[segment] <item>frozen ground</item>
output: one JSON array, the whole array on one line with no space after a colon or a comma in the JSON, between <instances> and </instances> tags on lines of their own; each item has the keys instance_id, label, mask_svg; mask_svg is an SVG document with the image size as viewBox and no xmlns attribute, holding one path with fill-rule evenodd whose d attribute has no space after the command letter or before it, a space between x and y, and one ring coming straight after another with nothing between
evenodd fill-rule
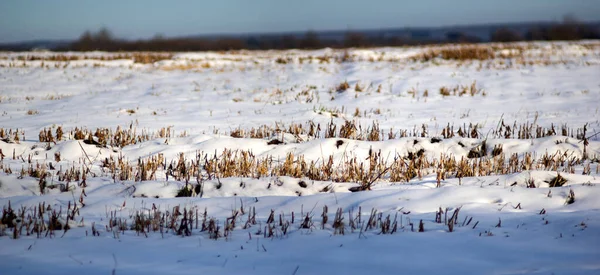
<instances>
[{"instance_id":1,"label":"frozen ground","mask_svg":"<svg viewBox=\"0 0 600 275\"><path fill-rule=\"evenodd\" d=\"M444 58L444 53L425 59L428 48L392 48L361 50L277 51L221 53L180 53L146 65L108 53L0 53L0 166L0 203L4 209L0 229L0 274L59 274L84 272L94 274L361 274L374 271L391 274L596 274L600 273L600 189L599 185L600 127L600 45L596 42L484 45L496 55L484 60ZM172 215L185 209L193 221L182 227L183 215ZM62 230L47 229L54 214ZM202 230L212 220L220 229ZM335 219L337 210L341 208L343 220ZM47 212L39 218L40 204ZM18 217L10 218L9 206ZM363 187L369 191L350 192Z\"/></svg>"}]
</instances>

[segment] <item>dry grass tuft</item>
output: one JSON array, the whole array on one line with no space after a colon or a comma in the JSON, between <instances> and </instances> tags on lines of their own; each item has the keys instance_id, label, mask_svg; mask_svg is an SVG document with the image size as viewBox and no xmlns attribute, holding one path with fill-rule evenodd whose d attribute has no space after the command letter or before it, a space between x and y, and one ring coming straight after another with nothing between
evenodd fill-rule
<instances>
[{"instance_id":1,"label":"dry grass tuft","mask_svg":"<svg viewBox=\"0 0 600 275\"><path fill-rule=\"evenodd\" d=\"M336 91L341 92L348 90L350 87L349 83L346 81L345 81L341 83L336 87Z\"/></svg>"},{"instance_id":2,"label":"dry grass tuft","mask_svg":"<svg viewBox=\"0 0 600 275\"><path fill-rule=\"evenodd\" d=\"M567 180L558 173L557 172L557 176L553 178L548 182L550 187L561 187L568 182L567 181Z\"/></svg>"}]
</instances>

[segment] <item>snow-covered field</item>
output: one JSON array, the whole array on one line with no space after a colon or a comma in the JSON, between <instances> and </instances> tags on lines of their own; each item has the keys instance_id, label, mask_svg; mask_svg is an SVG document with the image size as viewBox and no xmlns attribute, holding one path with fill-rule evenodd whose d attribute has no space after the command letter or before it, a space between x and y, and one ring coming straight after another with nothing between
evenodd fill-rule
<instances>
[{"instance_id":1,"label":"snow-covered field","mask_svg":"<svg viewBox=\"0 0 600 275\"><path fill-rule=\"evenodd\" d=\"M4 208L0 225L0 274L315 274L379 272L393 274L600 274L600 129L600 42L498 44L407 48L209 53L61 53L44 52L0 53L0 205Z\"/></svg>"}]
</instances>

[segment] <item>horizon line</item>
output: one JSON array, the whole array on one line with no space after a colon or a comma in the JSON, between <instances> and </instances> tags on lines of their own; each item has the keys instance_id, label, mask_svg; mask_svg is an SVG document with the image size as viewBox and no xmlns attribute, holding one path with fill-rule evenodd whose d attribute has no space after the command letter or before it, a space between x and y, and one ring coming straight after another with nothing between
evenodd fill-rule
<instances>
[{"instance_id":1,"label":"horizon line","mask_svg":"<svg viewBox=\"0 0 600 275\"><path fill-rule=\"evenodd\" d=\"M564 22L564 20L546 20L544 21L529 21L507 22L486 23L464 24L430 26L415 26L393 27L369 28L324 29L307 29L301 30L279 31L233 32L208 33L202 34L193 34L174 36L168 36L158 32L153 35L145 38L133 39L129 39L116 36L112 30L104 26L100 27L95 30L86 30L78 36L73 38L60 39L44 38L4 42L0 42L0 45L21 44L40 42L68 42L77 41L80 35L88 31L92 32L106 29L114 35L114 38L128 41L145 40L150 40L159 35L166 39L212 37L210 38L229 37L240 37L258 35L274 35L297 34L312 32L318 33L359 32L370 32L385 31L404 30L427 29L434 30L458 28L490 27L499 26L497 27L516 25L554 24ZM600 20L579 20L575 22L586 24L600 24Z\"/></svg>"}]
</instances>

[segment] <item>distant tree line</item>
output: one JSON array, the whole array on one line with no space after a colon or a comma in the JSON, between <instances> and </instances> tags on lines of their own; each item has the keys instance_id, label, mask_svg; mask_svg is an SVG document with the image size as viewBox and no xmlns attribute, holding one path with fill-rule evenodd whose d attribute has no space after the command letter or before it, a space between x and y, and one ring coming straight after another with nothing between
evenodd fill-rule
<instances>
[{"instance_id":1,"label":"distant tree line","mask_svg":"<svg viewBox=\"0 0 600 275\"><path fill-rule=\"evenodd\" d=\"M462 32L447 32L444 39L434 39L426 37L414 38L377 36L359 32L347 32L342 39L321 38L317 32L309 31L303 35L272 35L252 36L244 38L234 37L208 38L166 38L158 35L152 38L133 41L115 38L108 29L104 28L96 32L87 31L81 35L79 39L56 50L83 51L99 50L104 51L217 51L246 49L251 50L286 49L314 49L327 47L334 48L365 47L396 46L424 44L451 43L475 43L482 42L480 38L468 35ZM590 25L573 20L566 20L560 24L532 27L524 33L508 28L501 28L494 30L491 34L491 42L531 41L536 40L565 40L600 39L600 31Z\"/></svg>"},{"instance_id":2,"label":"distant tree line","mask_svg":"<svg viewBox=\"0 0 600 275\"><path fill-rule=\"evenodd\" d=\"M251 50L288 49L317 49L326 47L337 48L383 46L395 46L408 45L410 41L398 38L371 38L360 32L347 32L343 39L329 39L319 37L317 32L309 31L302 35L275 35L251 36L246 38L232 37L206 38L166 38L159 36L149 39L132 41L115 38L106 28L94 33L87 31L76 41L58 50L85 51L95 50L110 51L217 51L246 49Z\"/></svg>"},{"instance_id":3,"label":"distant tree line","mask_svg":"<svg viewBox=\"0 0 600 275\"><path fill-rule=\"evenodd\" d=\"M597 27L595 29L594 27L571 18L565 18L565 20L560 24L545 26L532 27L523 35L516 31L508 28L500 28L493 32L491 37L491 41L496 42L534 41L544 41L567 40L598 39L600 39L600 32Z\"/></svg>"}]
</instances>

